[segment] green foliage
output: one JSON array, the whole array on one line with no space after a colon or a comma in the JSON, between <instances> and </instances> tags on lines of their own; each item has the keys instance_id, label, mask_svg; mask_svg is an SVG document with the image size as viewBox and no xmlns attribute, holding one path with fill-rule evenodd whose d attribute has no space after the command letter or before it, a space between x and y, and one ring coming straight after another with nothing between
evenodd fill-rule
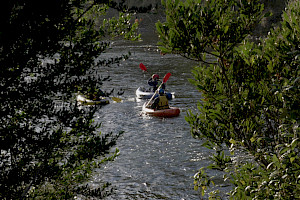
<instances>
[{"instance_id":1,"label":"green foliage","mask_svg":"<svg viewBox=\"0 0 300 200\"><path fill-rule=\"evenodd\" d=\"M210 179L212 178L208 176L203 168L201 168L194 176L194 189L196 190L200 190L201 192L201 194L203 197L207 188L210 184L214 184L214 182Z\"/></svg>"},{"instance_id":2,"label":"green foliage","mask_svg":"<svg viewBox=\"0 0 300 200\"><path fill-rule=\"evenodd\" d=\"M224 178L232 182L234 188L228 195L233 199L298 199L300 194L299 125L299 99L300 34L299 29L300 5L299 1L291 1L283 15L282 26L271 30L266 38L253 42L249 40L254 27L264 16L262 15L263 7L258 1L246 1L225 0L200 1L165 1L166 13L166 23L156 23L160 39L161 50L167 53L178 53L190 59L202 61L193 71L194 79L190 80L202 94L203 98L198 102L198 113L189 112L186 118L190 125L193 136L203 140L203 145L218 152L211 159L215 162L207 168L223 170L229 174ZM203 173L195 178L196 188L208 189L210 177ZM246 156L237 162L231 157L223 155L223 151L230 151L233 155L236 150L246 151ZM216 198L217 192L212 194Z\"/></svg>"},{"instance_id":3,"label":"green foliage","mask_svg":"<svg viewBox=\"0 0 300 200\"><path fill-rule=\"evenodd\" d=\"M94 17L100 14L103 18L109 1L34 1L30 0L20 1L15 0L2 4L2 24L0 28L0 134L0 199L20 199L24 198L47 199L69 199L81 194L101 197L107 194L107 184L92 191L78 185L87 180L95 167L99 167L103 162L113 160L118 154L118 150L111 150L122 132L102 134L100 130L100 124L93 121L94 114L101 107L87 107L83 109L79 109L73 97L78 92L78 88L84 88L88 91L101 91L102 81L108 81L97 73L97 69L126 59L128 55L106 60L96 58L107 49L111 27L122 30L122 32L115 32L112 36L116 37L118 33L122 33L127 39L137 38L135 31L137 27L126 23L130 16L120 18L118 24L108 21L104 28L95 23Z\"/></svg>"},{"instance_id":4,"label":"green foliage","mask_svg":"<svg viewBox=\"0 0 300 200\"><path fill-rule=\"evenodd\" d=\"M167 22L163 23L159 22L156 25L160 40L159 45L163 46L162 51L167 53L170 52L177 53L189 58L201 61L205 61L205 54L208 53L221 58L225 56L232 47L241 42L249 32L253 30L254 26L262 17L260 13L263 9L263 6L255 1L219 1L221 0L205 1L198 0L196 1L166 1L165 5L166 9L166 16Z\"/></svg>"},{"instance_id":5,"label":"green foliage","mask_svg":"<svg viewBox=\"0 0 300 200\"><path fill-rule=\"evenodd\" d=\"M137 32L135 32L138 26L138 23L136 22L135 21L132 25L131 22L131 15L122 13L120 13L118 19L114 18L114 17L108 20L104 19L103 22L103 29L106 29L109 34L110 35L115 37L116 36L122 36L126 39L128 39L135 40L140 39L140 34L138 35L134 34Z\"/></svg>"}]
</instances>

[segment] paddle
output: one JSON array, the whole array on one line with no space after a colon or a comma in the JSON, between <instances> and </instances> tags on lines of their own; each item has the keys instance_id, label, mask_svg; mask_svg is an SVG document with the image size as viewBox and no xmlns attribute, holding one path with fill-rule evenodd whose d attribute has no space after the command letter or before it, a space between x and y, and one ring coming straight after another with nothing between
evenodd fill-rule
<instances>
[{"instance_id":1,"label":"paddle","mask_svg":"<svg viewBox=\"0 0 300 200\"><path fill-rule=\"evenodd\" d=\"M115 97L111 97L112 100L118 103L122 102L122 99Z\"/></svg>"},{"instance_id":2,"label":"paddle","mask_svg":"<svg viewBox=\"0 0 300 200\"><path fill-rule=\"evenodd\" d=\"M171 74L172 73L168 73L164 76L163 81L157 89L151 98L146 105L146 108L148 106L151 101L152 101L154 97L157 93L158 90L159 92L160 87L161 89L162 84L166 83L169 78L170 78Z\"/></svg>"},{"instance_id":3,"label":"paddle","mask_svg":"<svg viewBox=\"0 0 300 200\"><path fill-rule=\"evenodd\" d=\"M146 66L142 63L140 63L139 67L144 71L148 72Z\"/></svg>"}]
</instances>

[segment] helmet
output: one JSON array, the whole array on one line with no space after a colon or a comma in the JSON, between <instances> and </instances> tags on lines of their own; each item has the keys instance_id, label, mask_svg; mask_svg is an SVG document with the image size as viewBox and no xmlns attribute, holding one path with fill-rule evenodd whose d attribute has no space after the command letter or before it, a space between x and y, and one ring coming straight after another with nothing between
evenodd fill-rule
<instances>
[{"instance_id":1,"label":"helmet","mask_svg":"<svg viewBox=\"0 0 300 200\"><path fill-rule=\"evenodd\" d=\"M160 89L159 92L159 94L164 94L164 90L162 89Z\"/></svg>"},{"instance_id":2,"label":"helmet","mask_svg":"<svg viewBox=\"0 0 300 200\"><path fill-rule=\"evenodd\" d=\"M157 74L153 74L152 77L154 79L159 79L159 75Z\"/></svg>"}]
</instances>

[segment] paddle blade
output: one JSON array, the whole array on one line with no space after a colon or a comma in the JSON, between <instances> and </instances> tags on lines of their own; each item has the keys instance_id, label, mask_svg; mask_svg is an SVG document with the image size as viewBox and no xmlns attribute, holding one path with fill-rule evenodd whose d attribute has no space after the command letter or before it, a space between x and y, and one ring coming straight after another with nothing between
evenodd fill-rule
<instances>
[{"instance_id":1,"label":"paddle blade","mask_svg":"<svg viewBox=\"0 0 300 200\"><path fill-rule=\"evenodd\" d=\"M163 83L167 82L167 81L171 75L171 73L168 73L164 76Z\"/></svg>"},{"instance_id":2,"label":"paddle blade","mask_svg":"<svg viewBox=\"0 0 300 200\"><path fill-rule=\"evenodd\" d=\"M122 99L115 97L111 97L112 100L118 103L122 102Z\"/></svg>"},{"instance_id":3,"label":"paddle blade","mask_svg":"<svg viewBox=\"0 0 300 200\"><path fill-rule=\"evenodd\" d=\"M146 71L147 73L147 69L143 63L140 63L139 67L144 71Z\"/></svg>"}]
</instances>

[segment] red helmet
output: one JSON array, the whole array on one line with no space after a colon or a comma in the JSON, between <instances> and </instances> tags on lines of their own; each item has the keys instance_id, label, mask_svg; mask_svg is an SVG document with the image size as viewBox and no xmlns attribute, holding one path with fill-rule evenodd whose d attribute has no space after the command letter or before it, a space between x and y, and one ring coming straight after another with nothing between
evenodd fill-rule
<instances>
[{"instance_id":1,"label":"red helmet","mask_svg":"<svg viewBox=\"0 0 300 200\"><path fill-rule=\"evenodd\" d=\"M159 79L159 75L157 74L153 74L152 77L154 79Z\"/></svg>"}]
</instances>

